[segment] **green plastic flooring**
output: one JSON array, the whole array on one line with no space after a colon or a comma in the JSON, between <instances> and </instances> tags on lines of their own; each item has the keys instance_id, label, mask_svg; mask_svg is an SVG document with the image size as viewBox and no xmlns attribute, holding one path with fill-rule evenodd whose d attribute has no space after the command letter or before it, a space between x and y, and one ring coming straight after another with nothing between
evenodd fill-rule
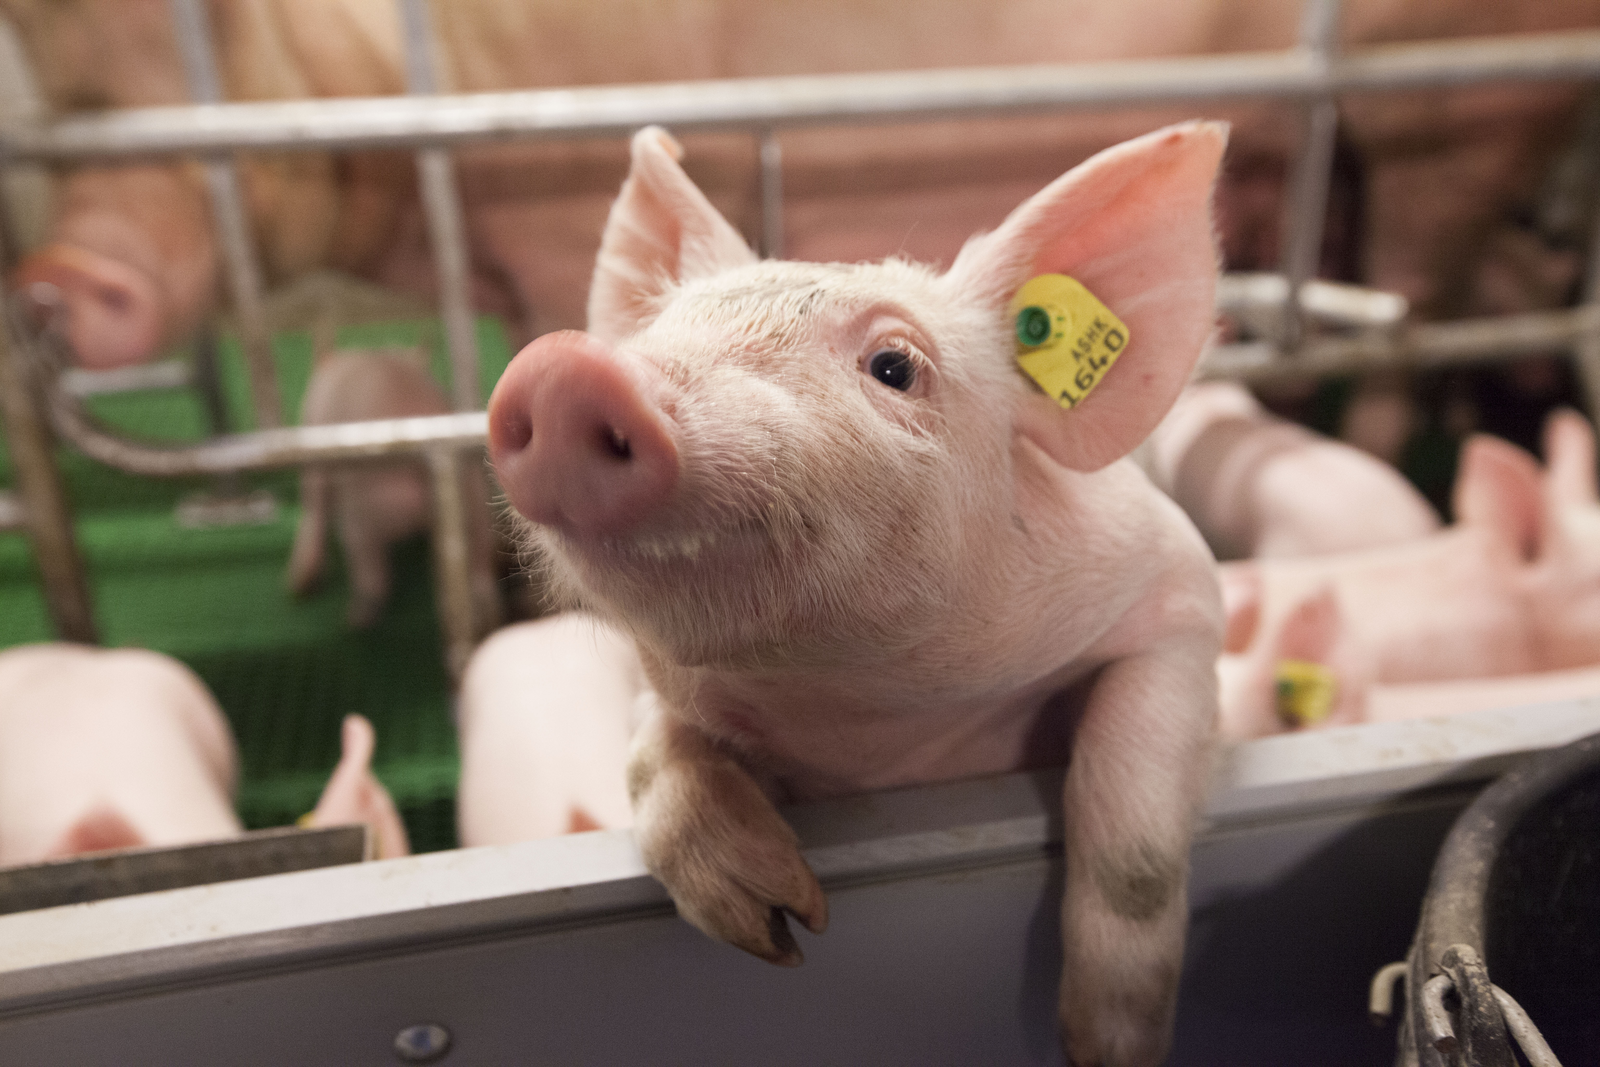
<instances>
[{"instance_id":1,"label":"green plastic flooring","mask_svg":"<svg viewBox=\"0 0 1600 1067\"><path fill-rule=\"evenodd\" d=\"M299 515L297 473L289 471L246 477L245 488L272 490L280 509L275 523L190 530L175 522L175 504L186 495L212 488L204 479L151 480L126 475L63 448L59 458L72 503L103 644L152 648L184 661L207 682L232 724L243 768L236 805L247 827L288 824L312 807L338 757L340 720L355 711L373 720L378 736L374 770L396 799L416 852L455 847L455 796L459 764L425 538L395 547L393 597L381 619L368 631L352 631L343 622L346 588L339 552L318 592L298 602L286 592L282 575ZM204 437L205 420L198 397L188 389L146 391L91 398L88 406L103 421L139 438L180 441ZM20 534L0 533L0 647L53 639L27 543ZM445 359L437 323L422 320L341 329L339 345L426 344L433 350L435 374L445 381ZM273 344L287 419L296 417L311 363L311 338L304 334L283 334ZM244 371L236 345L224 343L220 363L232 428L251 426ZM507 342L497 322L484 318L478 330L486 393L510 359ZM8 460L0 451L0 485L13 483Z\"/></svg>"}]
</instances>

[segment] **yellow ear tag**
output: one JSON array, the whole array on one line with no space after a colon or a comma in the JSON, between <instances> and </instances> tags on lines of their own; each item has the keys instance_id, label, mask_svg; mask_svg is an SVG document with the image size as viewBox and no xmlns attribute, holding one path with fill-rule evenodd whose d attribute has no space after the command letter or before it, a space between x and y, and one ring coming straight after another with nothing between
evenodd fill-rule
<instances>
[{"instance_id":1,"label":"yellow ear tag","mask_svg":"<svg viewBox=\"0 0 1600 1067\"><path fill-rule=\"evenodd\" d=\"M1336 691L1336 678L1333 671L1323 664L1303 660L1285 659L1278 662L1275 674L1275 700L1277 713L1284 723L1292 727L1305 727L1320 723L1327 719L1332 710Z\"/></svg>"},{"instance_id":2,"label":"yellow ear tag","mask_svg":"<svg viewBox=\"0 0 1600 1067\"><path fill-rule=\"evenodd\" d=\"M1079 281L1062 274L1042 274L1027 281L1013 297L1009 313L1014 322L1019 366L1048 394L1069 410L1081 401L1101 380L1125 348L1130 336L1127 326Z\"/></svg>"}]
</instances>

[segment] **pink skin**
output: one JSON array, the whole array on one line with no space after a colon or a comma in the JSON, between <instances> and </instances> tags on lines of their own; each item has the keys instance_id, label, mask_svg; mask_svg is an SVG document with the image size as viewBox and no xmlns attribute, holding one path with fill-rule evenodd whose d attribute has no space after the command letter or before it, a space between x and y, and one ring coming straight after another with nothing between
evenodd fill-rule
<instances>
[{"instance_id":1,"label":"pink skin","mask_svg":"<svg viewBox=\"0 0 1600 1067\"><path fill-rule=\"evenodd\" d=\"M1438 718L1451 715L1589 698L1600 695L1600 665L1460 681L1371 686L1366 695L1365 717L1367 722L1382 722L1418 718Z\"/></svg>"},{"instance_id":2,"label":"pink skin","mask_svg":"<svg viewBox=\"0 0 1600 1067\"><path fill-rule=\"evenodd\" d=\"M407 834L390 795L369 769L377 738L371 723L362 716L352 714L344 718L341 729L341 758L314 809L303 822L312 828L364 823L372 832L376 859L389 859L410 855Z\"/></svg>"},{"instance_id":3,"label":"pink skin","mask_svg":"<svg viewBox=\"0 0 1600 1067\"><path fill-rule=\"evenodd\" d=\"M1379 687L1528 675L1600 664L1600 502L1595 498L1594 434L1581 415L1558 411L1546 425L1547 470L1520 449L1492 437L1472 437L1465 446L1455 491L1456 526L1417 542L1383 549L1300 560L1265 560L1223 565L1221 578L1230 619L1228 654L1220 663L1223 733L1236 739L1284 731L1273 709L1272 681L1277 661L1288 658L1312 660L1333 669L1338 693L1331 723L1353 723L1371 719L1367 696Z\"/></svg>"},{"instance_id":4,"label":"pink skin","mask_svg":"<svg viewBox=\"0 0 1600 1067\"><path fill-rule=\"evenodd\" d=\"M522 685L516 703L528 737L563 737L576 706L608 723L584 733L585 762L615 759L618 735L632 726L630 768L587 796L561 792L571 778L546 751L522 750L527 781L510 799L538 793L541 832L558 832L577 810L603 824L628 783L636 839L687 920L777 964L801 960L781 911L820 933L827 903L773 803L1062 762L1073 745L1065 793L1067 868L1061 1008L1065 1044L1074 1063L1155 1064L1165 1051L1184 932L1187 843L1213 725L1213 665L1223 623L1207 551L1191 525L1124 457L1153 427L1178 393L1211 332L1216 260L1208 204L1225 137L1221 126L1190 123L1105 151L1032 197L942 274L895 259L876 266L759 261L676 164L677 145L655 128L634 137L632 171L610 215L590 296L590 333L542 339L516 358L490 400L491 456L510 497L542 523L530 527L559 587L600 617L526 628L468 676L504 679L481 693L518 690L505 660L567 665L549 690ZM1009 298L1028 277L1058 270L1076 276L1126 320L1134 340L1092 396L1067 413L1016 370ZM468 685L464 729L490 725L489 698ZM476 804L463 813L463 839L495 833ZM641 679L619 689L614 677L632 639ZM884 355L914 372L897 387L874 377ZM467 753L493 747L470 736Z\"/></svg>"},{"instance_id":5,"label":"pink skin","mask_svg":"<svg viewBox=\"0 0 1600 1067\"><path fill-rule=\"evenodd\" d=\"M577 831L630 826L632 818L625 780L629 736L636 722L635 703L644 683L637 650L629 638L581 613L567 613L505 627L489 637L476 651L464 675L458 705L462 766L458 803L460 838L464 846L513 843ZM582 714L552 712L583 708Z\"/></svg>"},{"instance_id":6,"label":"pink skin","mask_svg":"<svg viewBox=\"0 0 1600 1067\"><path fill-rule=\"evenodd\" d=\"M1320 436L1266 412L1244 387L1234 383L1212 382L1189 387L1151 438L1153 479L1183 507L1220 558L1301 556L1375 548L1422 538L1438 530L1439 521L1431 506L1396 470L1343 443Z\"/></svg>"},{"instance_id":7,"label":"pink skin","mask_svg":"<svg viewBox=\"0 0 1600 1067\"><path fill-rule=\"evenodd\" d=\"M530 520L586 536L625 532L667 501L676 485L679 458L666 415L646 399L646 390L633 379L639 375L588 334L567 331L544 336L526 347L497 390L508 396L501 409L510 413L492 424L490 446L504 465L497 468L505 480L512 505Z\"/></svg>"},{"instance_id":8,"label":"pink skin","mask_svg":"<svg viewBox=\"0 0 1600 1067\"><path fill-rule=\"evenodd\" d=\"M15 283L29 291L39 284L53 286L61 296L67 318L66 332L81 365L94 369L107 369L139 362L163 342L164 302L156 282L147 274L118 261L72 244L56 242L35 252L15 277Z\"/></svg>"},{"instance_id":9,"label":"pink skin","mask_svg":"<svg viewBox=\"0 0 1600 1067\"><path fill-rule=\"evenodd\" d=\"M447 82L458 91L1159 57L1289 47L1295 40L1300 0L1199 0L1179 7L1083 0L1010 0L1000 7L963 0L929 0L908 20L899 6L832 0L713 0L689 7L620 0L591 5L455 0L436 12ZM901 253L932 262L951 263L968 233L995 226L1017 199L1099 148L1182 116L1152 110L1136 113L985 119L885 128L796 131L784 135L786 249L802 259L851 261ZM1560 87L1498 87L1346 100L1347 131L1371 171L1366 281L1400 290L1429 312L1454 310L1445 298L1496 257L1495 224L1534 189L1573 112L1574 92ZM563 145L500 145L462 150L459 169L473 255L473 291L481 309L512 318L519 337L583 324L585 274L610 194L627 167L620 143L589 142ZM243 166L244 185L270 280L324 264L427 294L435 287L408 157L357 152L337 162L303 153L251 159ZM139 295L136 314L110 313L102 296L128 301L128 274L104 264L69 281L80 321L72 338L85 365L107 366L144 358L187 333L212 308L216 257L207 207L197 187L183 197L134 197L105 190L62 206L53 238L144 274L163 299ZM215 0L212 5L227 96L241 100L392 94L403 89L399 27L389 0ZM17 25L50 102L59 111L175 103L187 98L165 4L149 0L0 0ZM1241 269L1268 267L1277 260L1280 174L1295 137L1275 110L1241 105L1229 113L1243 157L1218 188L1230 262ZM1350 0L1343 21L1346 45L1595 25L1593 6L1580 0L1511 0L1496 4ZM707 136L695 142L698 177L715 202L748 233L757 226L755 159L747 137ZM80 213L120 213L161 253L151 261L73 234ZM203 288L175 279L187 257L209 264Z\"/></svg>"},{"instance_id":10,"label":"pink skin","mask_svg":"<svg viewBox=\"0 0 1600 1067\"><path fill-rule=\"evenodd\" d=\"M301 517L286 574L287 585L299 596L312 590L324 566L328 523L335 524L344 553L351 587L347 618L351 626L364 627L375 622L388 598L390 586L388 551L391 544L430 529L432 507L427 473L417 462L354 464L335 468L306 468L301 479ZM411 349L348 349L320 355L303 399L301 423L311 425L442 414L451 410L448 400L425 366L425 353ZM475 595L487 606L495 601L489 561L493 545L485 508L471 509L471 546L477 558ZM486 492L480 477L477 482L480 500Z\"/></svg>"},{"instance_id":11,"label":"pink skin","mask_svg":"<svg viewBox=\"0 0 1600 1067\"><path fill-rule=\"evenodd\" d=\"M204 306L212 299L215 267L204 196L190 167L139 166L113 170L88 168L69 177L59 191L53 241L30 254L18 267L11 283L24 290L40 282L55 287L65 304L67 336L81 365L99 370L136 363L195 328Z\"/></svg>"},{"instance_id":12,"label":"pink skin","mask_svg":"<svg viewBox=\"0 0 1600 1067\"><path fill-rule=\"evenodd\" d=\"M26 864L109 848L175 845L230 837L242 831L231 802L238 761L227 722L203 684L186 668L170 658L140 650L101 650L67 644L20 646L0 654L0 866Z\"/></svg>"}]
</instances>

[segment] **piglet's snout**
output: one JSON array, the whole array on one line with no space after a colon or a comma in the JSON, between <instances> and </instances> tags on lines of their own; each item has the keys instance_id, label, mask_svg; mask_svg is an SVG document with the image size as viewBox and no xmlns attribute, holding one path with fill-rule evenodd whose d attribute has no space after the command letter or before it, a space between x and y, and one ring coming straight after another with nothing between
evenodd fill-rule
<instances>
[{"instance_id":1,"label":"piglet's snout","mask_svg":"<svg viewBox=\"0 0 1600 1067\"><path fill-rule=\"evenodd\" d=\"M578 331L563 331L542 336L523 349L506 369L489 402L489 444L492 463L513 506L528 519L579 537L618 535L643 521L669 498L678 478L678 452L667 417L646 391L646 372L628 366L597 339Z\"/></svg>"}]
</instances>

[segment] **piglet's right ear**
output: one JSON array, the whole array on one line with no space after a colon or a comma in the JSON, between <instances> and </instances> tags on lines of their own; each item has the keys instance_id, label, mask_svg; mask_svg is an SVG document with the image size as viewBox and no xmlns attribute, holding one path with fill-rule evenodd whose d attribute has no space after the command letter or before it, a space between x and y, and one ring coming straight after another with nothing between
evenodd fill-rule
<instances>
[{"instance_id":1,"label":"piglet's right ear","mask_svg":"<svg viewBox=\"0 0 1600 1067\"><path fill-rule=\"evenodd\" d=\"M1522 560L1536 559L1544 539L1544 511L1540 469L1536 460L1524 450L1502 439L1484 434L1474 434L1462 445L1452 503L1458 524L1486 528L1502 539Z\"/></svg>"},{"instance_id":2,"label":"piglet's right ear","mask_svg":"<svg viewBox=\"0 0 1600 1067\"><path fill-rule=\"evenodd\" d=\"M735 229L717 211L677 164L683 149L661 126L641 128L633 138L631 170L608 217L590 291L588 307L588 331L605 342L614 342L645 325L658 309L661 296L678 283L756 261L756 257Z\"/></svg>"},{"instance_id":3,"label":"piglet's right ear","mask_svg":"<svg viewBox=\"0 0 1600 1067\"><path fill-rule=\"evenodd\" d=\"M1131 336L1124 351L1093 392L1068 413L1041 392L1026 398L1018 414L1019 430L1063 466L1091 472L1128 453L1150 434L1175 401L1213 331L1217 257L1210 206L1211 192L1227 141L1225 124L1198 121L1160 130L1104 151L1065 174L1017 208L995 232L968 243L946 277L955 291L1001 318L1017 289L1036 274L1059 273L1075 277L1124 321Z\"/></svg>"}]
</instances>

